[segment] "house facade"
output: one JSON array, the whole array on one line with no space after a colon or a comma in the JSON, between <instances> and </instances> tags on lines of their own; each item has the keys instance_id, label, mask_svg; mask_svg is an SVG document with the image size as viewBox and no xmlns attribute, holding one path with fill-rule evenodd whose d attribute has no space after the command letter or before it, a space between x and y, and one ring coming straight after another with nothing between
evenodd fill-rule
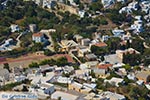
<instances>
[{"instance_id":1,"label":"house facade","mask_svg":"<svg viewBox=\"0 0 150 100\"><path fill-rule=\"evenodd\" d=\"M44 34L40 33L36 33L32 35L32 40L36 42L37 43L44 42L45 38L44 39Z\"/></svg>"}]
</instances>

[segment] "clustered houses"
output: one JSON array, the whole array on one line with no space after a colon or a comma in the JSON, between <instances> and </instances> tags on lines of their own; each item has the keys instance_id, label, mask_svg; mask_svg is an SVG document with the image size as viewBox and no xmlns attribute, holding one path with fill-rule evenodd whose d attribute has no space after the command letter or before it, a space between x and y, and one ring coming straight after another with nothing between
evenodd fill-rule
<instances>
[{"instance_id":1,"label":"clustered houses","mask_svg":"<svg viewBox=\"0 0 150 100\"><path fill-rule=\"evenodd\" d=\"M114 66L111 64L100 64L98 65L94 68L93 69L94 73L95 71L96 76L103 78L105 78L110 75L109 70L110 69L112 69L110 67Z\"/></svg>"},{"instance_id":2,"label":"clustered houses","mask_svg":"<svg viewBox=\"0 0 150 100\"><path fill-rule=\"evenodd\" d=\"M137 11L139 7L138 2L134 1L130 3L129 3L127 7L124 7L120 9L119 13L123 13L124 12L129 13L129 14L133 12L133 10L136 10Z\"/></svg>"},{"instance_id":3,"label":"clustered houses","mask_svg":"<svg viewBox=\"0 0 150 100\"><path fill-rule=\"evenodd\" d=\"M40 68L32 68L27 70L26 74L24 74L23 69L20 67L15 67L12 72L10 72L6 69L1 70L0 75L0 82L1 86L2 86L10 82L19 82L24 80L27 79L31 80L31 86L29 86L28 91L32 93L36 93L38 96L38 98L45 98L51 96L52 99L56 99L60 97L65 100L69 99L70 100L76 100L77 98L81 98L82 100L86 99L87 100L99 98L97 99L102 100L126 100L125 96L109 91L104 91L100 93L96 94L92 91L96 90L96 78L93 77L89 74L93 71L95 73L96 77L103 78L105 84L108 83L114 86L119 87L119 84L124 84L124 79L122 78L113 77L110 79L104 79L109 76L111 70L115 70L116 74L123 77L124 76L128 75L127 76L127 78L133 80L137 81L137 84L141 84L139 85L145 84L146 87L149 88L150 76L150 70L148 69L144 70L134 73L127 74L127 70L123 68L124 64L120 63L114 63L99 62L98 59L97 55L93 54L90 50L92 44L93 45L103 48L107 47L107 44L104 42L98 41L95 43L91 43L92 40L85 38L87 39L85 39L80 36L78 36L77 41L69 40L63 40L60 42L61 48L60 50L71 52L73 57L77 59L79 58L77 57L82 57L86 58L86 62L80 64L79 69L75 70L73 66L55 66L43 65L38 67ZM123 51L117 50L116 53L118 59L122 59L122 54L126 54L127 52L132 53L139 53L139 52L131 48L128 49ZM56 84L65 84L69 85L66 88L60 87ZM73 91L78 93L80 95L76 95L69 91ZM80 80L88 80L89 82L90 83L83 82ZM69 74L72 73L70 76L65 76L62 74ZM118 62L114 58L114 56L113 55L114 62ZM13 89L17 90L18 86ZM75 54L73 50L77 52Z\"/></svg>"},{"instance_id":4,"label":"clustered houses","mask_svg":"<svg viewBox=\"0 0 150 100\"><path fill-rule=\"evenodd\" d=\"M141 53L132 48L128 48L130 49L122 50L116 50L116 55L122 60L123 59L123 55L126 55L127 53L132 54L139 54Z\"/></svg>"},{"instance_id":5,"label":"clustered houses","mask_svg":"<svg viewBox=\"0 0 150 100\"><path fill-rule=\"evenodd\" d=\"M125 96L115 93L108 91L106 91L106 92L98 94L91 93L86 96L85 99L88 100L126 100Z\"/></svg>"},{"instance_id":6,"label":"clustered houses","mask_svg":"<svg viewBox=\"0 0 150 100\"><path fill-rule=\"evenodd\" d=\"M140 10L146 14L143 16L143 19L141 15L135 16L133 16L135 20L134 22L129 29L129 30L133 30L135 34L136 33L137 34L143 32L144 30L144 25L146 26L150 26L150 22L149 24L150 19L149 14L150 14L149 10L150 12L150 1L146 0L141 0L140 2L134 1L128 4L128 6L124 7L121 8L119 12L119 13L123 14L121 13L125 13L123 12L130 14L128 15L132 15L133 11L137 11L138 9L142 9ZM146 22L145 21L143 26L143 24L143 20L147 21Z\"/></svg>"},{"instance_id":7,"label":"clustered houses","mask_svg":"<svg viewBox=\"0 0 150 100\"><path fill-rule=\"evenodd\" d=\"M46 65L42 65L38 67L40 68L31 68L25 71L26 74L24 74L23 68L19 67L15 67L10 73L7 69L0 70L2 71L0 75L1 79L1 85L7 84L9 82L19 82L26 79L31 80L32 85L28 87L29 92L37 94L39 98L48 97L50 94L52 99L57 99L59 95L60 96L65 99L69 97L66 96L70 96L73 97L69 100L75 100L78 98L89 100L89 98L93 98L91 99L97 98L101 100L105 99L108 100L110 99L115 100L125 100L125 96L115 93L109 91L105 91L97 94L91 91L96 91L96 86L97 84L95 83L96 79L92 77L89 73L93 70L95 72L96 76L104 79L104 83L109 83L114 86L119 87L119 84L124 84L124 79L122 78L113 77L110 79L105 79L106 77L110 75L110 71L113 70L119 69L118 72L124 72L123 67L122 69L123 64L110 64L100 63L96 61L90 61L80 65L79 69L75 70L74 67L70 66L59 66L53 65L55 66ZM137 73L133 73L129 76L128 74L129 79L137 80L138 81L136 82L141 81L145 84L150 82L150 75L149 70L145 71L142 71ZM57 84L68 84L68 87L65 88L57 86ZM73 74L68 77L69 76L63 76L63 72L65 74L71 73ZM80 95L76 95L69 91L73 91L78 93ZM89 80L89 83L83 82L80 80ZM15 87L14 90L16 90L20 87ZM136 78L132 78L132 76L134 77ZM97 97L94 96L96 95Z\"/></svg>"},{"instance_id":8,"label":"clustered houses","mask_svg":"<svg viewBox=\"0 0 150 100\"><path fill-rule=\"evenodd\" d=\"M143 30L143 21L141 20L141 16L135 16L136 22L135 20L133 25L131 25L131 29L132 29L135 31L133 32L137 34L143 32L144 28Z\"/></svg>"},{"instance_id":9,"label":"clustered houses","mask_svg":"<svg viewBox=\"0 0 150 100\"><path fill-rule=\"evenodd\" d=\"M27 76L28 79L32 80L31 83L32 85L37 87L38 88L30 87L29 90L31 92L37 92L45 96L51 95L51 98L56 98L60 96L65 99L68 95L73 97L69 100L74 100L79 97L77 96L68 92L62 92L63 88L60 89L55 83L64 84L68 84L68 90L76 91L77 92L86 95L84 98L86 98L90 95L92 96L89 98L95 98L95 96L93 95L97 95L99 99L105 99L103 98L111 99L120 100L125 100L125 97L122 95L108 91L107 91L97 94L91 94L91 90L92 91L96 89L96 84L92 84L95 83L96 79L92 77L89 73L94 72L96 76L96 77L103 78L105 79L104 82L107 83L107 82L119 88L119 84L124 84L124 79L122 78L113 77L107 81L106 77L110 76L110 71L115 69L115 73L119 75L120 76L126 76L127 74L128 79L135 80L137 80L137 84L139 84L139 81L142 82L147 85L150 81L149 75L149 71L142 71L137 73L133 73L128 75L126 69L121 66L125 66L124 65L121 60L120 64L117 60L118 59L123 60L123 54L129 53L132 54L139 54L139 52L132 48L130 48L126 50L116 50L116 53L114 57L114 55L107 55L109 59L112 57L112 62L106 59L108 61L101 62L98 60L98 56L92 53L91 50L91 46L96 46L102 48L106 48L107 46L106 42L101 42L100 39L96 40L92 40L88 38L83 38L83 37L79 35L75 35L74 38L76 40L61 40L59 44L61 48L59 49L62 51L70 53L75 59L80 60L79 58L85 58L86 62L80 64L79 69L75 70L72 66L51 66L47 65L39 66L39 69L35 69L34 73L30 72ZM121 30L113 31L115 38L116 36L121 38L125 35L126 35L124 31ZM83 82L77 81L73 78L75 78L83 80L90 80L91 83L88 84ZM69 76L62 76L63 72L65 74L71 73L73 74L68 77ZM18 77L20 78L16 77L16 80L24 80L23 76ZM41 33L36 33L35 37L38 34L43 34ZM43 33L47 31L42 31ZM115 56L117 59L114 59ZM38 41L41 42L43 41Z\"/></svg>"},{"instance_id":10,"label":"clustered houses","mask_svg":"<svg viewBox=\"0 0 150 100\"><path fill-rule=\"evenodd\" d=\"M109 7L117 2L125 3L127 1L125 0L101 0L102 4L103 4L104 8L109 8Z\"/></svg>"},{"instance_id":11,"label":"clustered houses","mask_svg":"<svg viewBox=\"0 0 150 100\"><path fill-rule=\"evenodd\" d=\"M70 65L70 64L62 66L52 65L44 64L46 65L41 65L37 68L28 68L25 72L22 67L14 67L11 72L8 69L4 68L0 70L0 86L3 86L8 83L13 82L20 82L27 79L31 81L28 90L30 93L34 93L38 95L38 98L46 99L47 97L51 97L51 99L58 99L59 97L63 100L122 100L126 100L126 97L124 95L109 91L103 91L96 93L98 83L96 84L98 78L104 79L104 84L108 83L115 87L119 87L121 83L123 86L125 82L124 76L125 77L130 80L134 80L138 85L145 85L150 90L150 68L142 68L142 66L140 71L136 71L130 72L124 67L125 65L123 62L123 55L130 54L140 54L140 52L132 48L130 48L123 50L119 49L115 50L114 54L104 54L104 58L102 61L101 58L103 57L98 55L91 51L92 45L101 49L105 49L108 47L107 40L115 37L119 38L123 41L119 44L125 45L129 39L131 43L131 36L128 30L133 30L136 33L140 33L144 30L143 27L143 22L141 16L134 16L135 20L136 19L129 29L126 30L124 29L117 28L111 31L113 33L110 35L105 35L101 36L101 35L97 33L93 33L96 35L93 39L83 37L79 35L75 35L72 40L65 39L58 42L59 47L60 45L59 51L70 54L78 63L77 65ZM29 24L29 30L33 33L32 40L36 43L44 43L48 41L51 42L45 38L45 34L50 37L49 33L55 34L56 30L54 29L50 29L46 30L44 29L38 32L37 33L37 28L36 24ZM143 1L139 6L138 2L132 1L134 2L129 3L127 7L122 7L119 13L127 12L128 13L132 13L132 10L137 10L140 5L143 11L149 14L149 6L150 2ZM42 5L44 7L51 8L54 0L39 0L34 0L38 5ZM101 0L105 8L106 8L115 3L117 1L115 0ZM7 39L4 44L0 46L0 50L2 50L1 47L9 47L14 39ZM11 32L17 32L20 30L18 25L11 25ZM115 75L109 79L105 79L110 76L113 71ZM84 16L84 11L79 13L81 18ZM71 5L75 5L73 0L69 0ZM126 0L117 0L118 2L126 2ZM150 18L148 14L145 18ZM13 89L18 90L18 86ZM63 0L59 0L59 2L63 2ZM120 78L116 77L117 74ZM40 54L40 52L37 53ZM91 74L94 73L94 75Z\"/></svg>"},{"instance_id":12,"label":"clustered houses","mask_svg":"<svg viewBox=\"0 0 150 100\"><path fill-rule=\"evenodd\" d=\"M27 33L27 32L31 32L33 33L32 37L32 41L34 41L36 43L40 43L47 44L48 42L52 43L52 40L50 39L48 40L44 37L46 36L50 38L52 37L48 34L50 33L54 33L57 31L54 29L46 29L48 30L43 29L39 32L37 32L37 25L35 24L29 24L28 29L27 29L22 32L21 33L21 28L17 25L16 24L12 24L10 27L12 35L14 32L18 33L18 35L15 39L13 38L9 38L4 41L1 42L0 46L0 50L1 52L6 51L11 51L20 47L20 42L21 44L20 40L21 36Z\"/></svg>"}]
</instances>

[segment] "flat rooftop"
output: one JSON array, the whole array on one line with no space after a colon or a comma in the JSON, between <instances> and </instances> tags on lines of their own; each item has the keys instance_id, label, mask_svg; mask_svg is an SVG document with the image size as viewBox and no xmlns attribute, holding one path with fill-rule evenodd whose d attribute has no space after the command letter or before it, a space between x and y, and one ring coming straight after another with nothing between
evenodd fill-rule
<instances>
[{"instance_id":1,"label":"flat rooftop","mask_svg":"<svg viewBox=\"0 0 150 100\"><path fill-rule=\"evenodd\" d=\"M57 91L55 92L51 95L52 100L53 99L59 99L57 98L61 97L61 100L75 100L79 97L72 94L67 93L65 92Z\"/></svg>"}]
</instances>

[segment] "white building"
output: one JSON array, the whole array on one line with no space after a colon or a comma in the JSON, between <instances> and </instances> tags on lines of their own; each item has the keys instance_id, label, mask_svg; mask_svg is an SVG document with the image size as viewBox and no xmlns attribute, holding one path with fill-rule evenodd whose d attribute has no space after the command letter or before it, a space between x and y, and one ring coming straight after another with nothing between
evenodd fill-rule
<instances>
[{"instance_id":1,"label":"white building","mask_svg":"<svg viewBox=\"0 0 150 100\"><path fill-rule=\"evenodd\" d=\"M40 5L42 5L42 1L44 0L31 0L33 1L38 5L42 6ZM28 1L30 0L26 0Z\"/></svg>"},{"instance_id":2,"label":"white building","mask_svg":"<svg viewBox=\"0 0 150 100\"><path fill-rule=\"evenodd\" d=\"M40 75L33 75L33 77L31 76L32 77L28 79L32 80L31 83L33 85L37 85L43 83L49 82L55 77L55 73L53 72L48 72L47 71L46 76ZM29 76L28 75L28 77L29 77Z\"/></svg>"},{"instance_id":3,"label":"white building","mask_svg":"<svg viewBox=\"0 0 150 100\"><path fill-rule=\"evenodd\" d=\"M131 25L131 29L132 29L136 32L134 33L138 33L143 32L144 28L143 30L143 21L141 20L138 20L134 21L134 23L135 24Z\"/></svg>"},{"instance_id":4,"label":"white building","mask_svg":"<svg viewBox=\"0 0 150 100\"><path fill-rule=\"evenodd\" d=\"M102 4L103 4L104 8L108 8L109 7L117 2L125 3L127 1L125 0L101 0Z\"/></svg>"},{"instance_id":5,"label":"white building","mask_svg":"<svg viewBox=\"0 0 150 100\"><path fill-rule=\"evenodd\" d=\"M81 70L88 69L88 66L85 64L80 64L80 66L79 66Z\"/></svg>"},{"instance_id":6,"label":"white building","mask_svg":"<svg viewBox=\"0 0 150 100\"><path fill-rule=\"evenodd\" d=\"M133 73L131 73L127 75L127 78L131 80L136 80L135 74Z\"/></svg>"},{"instance_id":7,"label":"white building","mask_svg":"<svg viewBox=\"0 0 150 100\"><path fill-rule=\"evenodd\" d=\"M142 11L148 14L150 9L150 1L149 0L145 1L147 0L143 0L141 3L141 5Z\"/></svg>"},{"instance_id":8,"label":"white building","mask_svg":"<svg viewBox=\"0 0 150 100\"><path fill-rule=\"evenodd\" d=\"M126 100L125 96L124 96L120 94L115 93L108 91L104 92L101 94L101 95L108 98L110 100Z\"/></svg>"},{"instance_id":9,"label":"white building","mask_svg":"<svg viewBox=\"0 0 150 100\"><path fill-rule=\"evenodd\" d=\"M63 67L64 74L65 73L70 73L74 71L74 67L73 66L69 66L67 65Z\"/></svg>"},{"instance_id":10,"label":"white building","mask_svg":"<svg viewBox=\"0 0 150 100\"><path fill-rule=\"evenodd\" d=\"M37 27L36 28L36 24L31 24L30 23L29 28L31 32L35 32Z\"/></svg>"},{"instance_id":11,"label":"white building","mask_svg":"<svg viewBox=\"0 0 150 100\"><path fill-rule=\"evenodd\" d=\"M8 70L6 69L0 69L0 85L5 85L5 82L9 81L10 78L9 75L10 74Z\"/></svg>"},{"instance_id":12,"label":"white building","mask_svg":"<svg viewBox=\"0 0 150 100\"><path fill-rule=\"evenodd\" d=\"M104 80L104 82L109 82L109 83L118 87L119 87L119 83L122 83L123 81L123 79L122 78L118 78L114 77L109 80L105 79L107 80Z\"/></svg>"},{"instance_id":13,"label":"white building","mask_svg":"<svg viewBox=\"0 0 150 100\"><path fill-rule=\"evenodd\" d=\"M13 39L11 38L10 38L4 41L6 42L0 46L2 47L8 47L13 43Z\"/></svg>"},{"instance_id":14,"label":"white building","mask_svg":"<svg viewBox=\"0 0 150 100\"><path fill-rule=\"evenodd\" d=\"M52 6L52 2L54 1L50 0L43 0L43 5L42 5L44 9L46 7L50 9Z\"/></svg>"},{"instance_id":15,"label":"white building","mask_svg":"<svg viewBox=\"0 0 150 100\"><path fill-rule=\"evenodd\" d=\"M116 63L118 64L113 64L112 68L115 69L116 68L120 68L126 64L120 63Z\"/></svg>"},{"instance_id":16,"label":"white building","mask_svg":"<svg viewBox=\"0 0 150 100\"><path fill-rule=\"evenodd\" d=\"M85 55L86 54L92 51L89 50L91 49L85 48L79 48L78 51L78 57L84 57Z\"/></svg>"},{"instance_id":17,"label":"white building","mask_svg":"<svg viewBox=\"0 0 150 100\"><path fill-rule=\"evenodd\" d=\"M36 33L32 35L32 40L36 42L36 43L40 42L44 42L45 41L44 34L40 33Z\"/></svg>"},{"instance_id":18,"label":"white building","mask_svg":"<svg viewBox=\"0 0 150 100\"><path fill-rule=\"evenodd\" d=\"M129 9L138 10L138 8L139 6L137 1L134 1L130 3L129 2L128 7Z\"/></svg>"},{"instance_id":19,"label":"white building","mask_svg":"<svg viewBox=\"0 0 150 100\"><path fill-rule=\"evenodd\" d=\"M132 13L133 10L138 10L139 7L138 2L134 1L130 3L129 2L128 6L124 7L119 10L119 13L121 13L125 12L129 14Z\"/></svg>"},{"instance_id":20,"label":"white building","mask_svg":"<svg viewBox=\"0 0 150 100\"><path fill-rule=\"evenodd\" d=\"M15 82L20 82L26 79L26 76L21 75L19 76L15 76Z\"/></svg>"},{"instance_id":21,"label":"white building","mask_svg":"<svg viewBox=\"0 0 150 100\"><path fill-rule=\"evenodd\" d=\"M116 30L112 30L112 32L115 38L116 37L121 37L125 34L124 30L118 29L114 29Z\"/></svg>"},{"instance_id":22,"label":"white building","mask_svg":"<svg viewBox=\"0 0 150 100\"><path fill-rule=\"evenodd\" d=\"M91 93L87 94L84 98L84 99L89 100L109 100L109 98L107 98L101 95L93 93Z\"/></svg>"},{"instance_id":23,"label":"white building","mask_svg":"<svg viewBox=\"0 0 150 100\"><path fill-rule=\"evenodd\" d=\"M85 86L89 88L94 89L96 88L96 84L92 83L91 84L87 83L83 83L83 86Z\"/></svg>"},{"instance_id":24,"label":"white building","mask_svg":"<svg viewBox=\"0 0 150 100\"><path fill-rule=\"evenodd\" d=\"M83 38L81 35L76 34L76 36L75 34L73 38L78 42L76 43L80 43Z\"/></svg>"},{"instance_id":25,"label":"white building","mask_svg":"<svg viewBox=\"0 0 150 100\"><path fill-rule=\"evenodd\" d=\"M78 96L71 94L59 91L54 92L51 96L51 99L55 99L58 100L56 99L61 98L61 100L75 100L79 97Z\"/></svg>"},{"instance_id":26,"label":"white building","mask_svg":"<svg viewBox=\"0 0 150 100\"><path fill-rule=\"evenodd\" d=\"M11 28L11 32L15 32L20 30L19 26L14 24L13 24L9 27Z\"/></svg>"},{"instance_id":27,"label":"white building","mask_svg":"<svg viewBox=\"0 0 150 100\"><path fill-rule=\"evenodd\" d=\"M89 72L92 70L89 69L86 69L82 70L75 70L75 73L76 77L81 78L82 79L86 77L86 78L90 78L87 76L89 76Z\"/></svg>"},{"instance_id":28,"label":"white building","mask_svg":"<svg viewBox=\"0 0 150 100\"><path fill-rule=\"evenodd\" d=\"M70 78L60 76L57 78L57 82L60 83L71 83L72 79Z\"/></svg>"},{"instance_id":29,"label":"white building","mask_svg":"<svg viewBox=\"0 0 150 100\"><path fill-rule=\"evenodd\" d=\"M45 94L49 94L49 95L53 93L55 91L54 86L53 84L47 83L44 83L40 84L40 89L41 87L42 91L43 89Z\"/></svg>"},{"instance_id":30,"label":"white building","mask_svg":"<svg viewBox=\"0 0 150 100\"><path fill-rule=\"evenodd\" d=\"M91 41L89 38L85 38L81 40L81 45L86 46L90 46L88 45L92 42Z\"/></svg>"},{"instance_id":31,"label":"white building","mask_svg":"<svg viewBox=\"0 0 150 100\"><path fill-rule=\"evenodd\" d=\"M78 12L78 13L81 19L82 18L83 18L85 14L85 11L83 10L81 11Z\"/></svg>"},{"instance_id":32,"label":"white building","mask_svg":"<svg viewBox=\"0 0 150 100\"><path fill-rule=\"evenodd\" d=\"M120 14L124 12L128 13L128 14L132 13L132 10L131 9L127 7L124 7L120 9L119 12Z\"/></svg>"},{"instance_id":33,"label":"white building","mask_svg":"<svg viewBox=\"0 0 150 100\"><path fill-rule=\"evenodd\" d=\"M75 2L73 1L75 0L67 0L69 1L71 5L76 6L77 6Z\"/></svg>"},{"instance_id":34,"label":"white building","mask_svg":"<svg viewBox=\"0 0 150 100\"><path fill-rule=\"evenodd\" d=\"M103 4L104 8L106 8L115 3L115 0L101 0L102 4Z\"/></svg>"}]
</instances>

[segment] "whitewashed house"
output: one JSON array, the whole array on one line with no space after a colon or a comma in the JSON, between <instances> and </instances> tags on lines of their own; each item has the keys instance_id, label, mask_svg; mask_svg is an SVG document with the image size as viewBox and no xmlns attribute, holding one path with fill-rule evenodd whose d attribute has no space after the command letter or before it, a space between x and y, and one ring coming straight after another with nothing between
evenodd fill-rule
<instances>
[{"instance_id":1,"label":"whitewashed house","mask_svg":"<svg viewBox=\"0 0 150 100\"><path fill-rule=\"evenodd\" d=\"M19 26L14 24L13 24L9 27L11 28L11 32L15 32L20 30Z\"/></svg>"},{"instance_id":2,"label":"whitewashed house","mask_svg":"<svg viewBox=\"0 0 150 100\"><path fill-rule=\"evenodd\" d=\"M32 40L36 42L37 43L44 42L45 41L44 34L40 33L36 33L32 35Z\"/></svg>"},{"instance_id":3,"label":"whitewashed house","mask_svg":"<svg viewBox=\"0 0 150 100\"><path fill-rule=\"evenodd\" d=\"M72 79L71 78L59 76L57 79L57 82L60 83L71 83Z\"/></svg>"}]
</instances>

